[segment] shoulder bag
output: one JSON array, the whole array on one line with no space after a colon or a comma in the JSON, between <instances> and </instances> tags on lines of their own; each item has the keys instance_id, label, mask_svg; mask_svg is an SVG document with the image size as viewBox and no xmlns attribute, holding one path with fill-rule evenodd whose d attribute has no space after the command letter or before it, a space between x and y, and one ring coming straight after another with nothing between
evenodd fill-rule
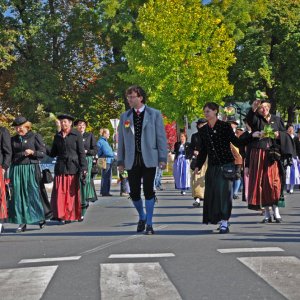
<instances>
[{"instance_id":1,"label":"shoulder bag","mask_svg":"<svg viewBox=\"0 0 300 300\"><path fill-rule=\"evenodd\" d=\"M230 180L234 180L237 179L237 173L236 166L234 163L230 162L231 163L228 163L221 165L221 169L223 174L224 179ZM207 133L212 146L213 151L214 151L217 158L220 164L221 164L221 160L220 160L218 155L216 151L214 146L213 141L210 136L207 128Z\"/></svg>"}]
</instances>

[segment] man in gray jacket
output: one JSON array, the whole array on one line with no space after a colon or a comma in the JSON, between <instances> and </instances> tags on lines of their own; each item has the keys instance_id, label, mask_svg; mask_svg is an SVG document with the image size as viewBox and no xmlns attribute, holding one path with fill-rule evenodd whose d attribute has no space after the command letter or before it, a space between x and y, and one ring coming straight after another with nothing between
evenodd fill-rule
<instances>
[{"instance_id":1,"label":"man in gray jacket","mask_svg":"<svg viewBox=\"0 0 300 300\"><path fill-rule=\"evenodd\" d=\"M138 86L131 86L126 91L126 96L131 109L121 115L118 130L118 163L119 171L122 172L125 168L128 172L128 179L130 187L130 196L139 215L139 220L137 228L137 232L142 232L146 229L146 235L154 234L152 223L152 219L155 201L154 182L157 165L162 169L166 169L167 155L167 141L161 113L157 110L145 105L146 101L146 94L142 88ZM141 179L143 179L143 187L145 199L146 214L144 213L143 202L141 198Z\"/></svg>"}]
</instances>

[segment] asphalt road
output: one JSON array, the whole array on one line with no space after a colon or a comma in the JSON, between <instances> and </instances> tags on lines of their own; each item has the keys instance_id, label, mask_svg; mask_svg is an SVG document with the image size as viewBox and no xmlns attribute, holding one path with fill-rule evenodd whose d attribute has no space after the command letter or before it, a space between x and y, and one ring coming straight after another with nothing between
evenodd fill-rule
<instances>
[{"instance_id":1,"label":"asphalt road","mask_svg":"<svg viewBox=\"0 0 300 300\"><path fill-rule=\"evenodd\" d=\"M84 222L64 225L50 220L44 229L40 230L38 225L29 225L27 232L16 234L16 224L5 224L5 232L0 238L0 298L5 300L20 299L52 299L101 299L105 300L122 299L193 299L299 299L300 273L300 192L297 188L293 195L286 195L286 208L281 209L283 223L261 224L262 216L257 212L248 210L244 202L235 199L229 234L219 234L215 225L202 225L202 208L193 208L191 194L182 195L174 189L172 184L165 184L165 190L158 192L158 200L154 216L154 228L157 234L150 236L136 233L137 215L128 198L120 197L117 185L113 186L112 192L115 197L102 197L89 208Z\"/></svg>"}]
</instances>

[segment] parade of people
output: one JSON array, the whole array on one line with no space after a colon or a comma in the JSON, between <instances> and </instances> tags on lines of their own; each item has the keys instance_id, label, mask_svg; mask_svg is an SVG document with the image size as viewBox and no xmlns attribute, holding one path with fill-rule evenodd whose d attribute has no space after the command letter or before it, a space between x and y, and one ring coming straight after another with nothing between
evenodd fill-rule
<instances>
[{"instance_id":1,"label":"parade of people","mask_svg":"<svg viewBox=\"0 0 300 300\"><path fill-rule=\"evenodd\" d=\"M156 0L134 1L120 0L52 1L0 0L0 300L225 300L299 300L300 268L300 0Z\"/></svg>"}]
</instances>

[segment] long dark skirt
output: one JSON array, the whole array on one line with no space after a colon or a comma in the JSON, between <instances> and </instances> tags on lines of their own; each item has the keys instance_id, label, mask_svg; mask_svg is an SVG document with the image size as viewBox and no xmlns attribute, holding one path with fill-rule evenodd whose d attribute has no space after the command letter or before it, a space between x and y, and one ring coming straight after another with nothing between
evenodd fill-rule
<instances>
[{"instance_id":1,"label":"long dark skirt","mask_svg":"<svg viewBox=\"0 0 300 300\"><path fill-rule=\"evenodd\" d=\"M86 156L88 168L86 179L86 182L84 186L80 181L81 201L82 216L84 216L89 205L89 201L94 202L97 200L97 196L94 183L91 172L93 160L94 159L90 156Z\"/></svg>"},{"instance_id":2,"label":"long dark skirt","mask_svg":"<svg viewBox=\"0 0 300 300\"><path fill-rule=\"evenodd\" d=\"M19 224L23 223L28 224L32 224L44 220L45 216L44 217L43 201L38 180L37 179L40 173L39 164L22 164L20 165L11 165L9 178L10 177L12 188L12 196L9 202L9 222Z\"/></svg>"},{"instance_id":3,"label":"long dark skirt","mask_svg":"<svg viewBox=\"0 0 300 300\"><path fill-rule=\"evenodd\" d=\"M221 168L221 166L209 165L205 175L205 192L204 196L203 217L203 223L207 224L209 223L216 224L222 220L229 220L231 215L232 207L232 181L230 180L224 179Z\"/></svg>"},{"instance_id":4,"label":"long dark skirt","mask_svg":"<svg viewBox=\"0 0 300 300\"><path fill-rule=\"evenodd\" d=\"M281 185L280 167L279 162L270 163L267 158L266 151L262 149L252 149L250 154L249 175L248 200L248 208L255 210L261 209L263 207L268 206L277 205L281 194L282 184Z\"/></svg>"}]
</instances>

